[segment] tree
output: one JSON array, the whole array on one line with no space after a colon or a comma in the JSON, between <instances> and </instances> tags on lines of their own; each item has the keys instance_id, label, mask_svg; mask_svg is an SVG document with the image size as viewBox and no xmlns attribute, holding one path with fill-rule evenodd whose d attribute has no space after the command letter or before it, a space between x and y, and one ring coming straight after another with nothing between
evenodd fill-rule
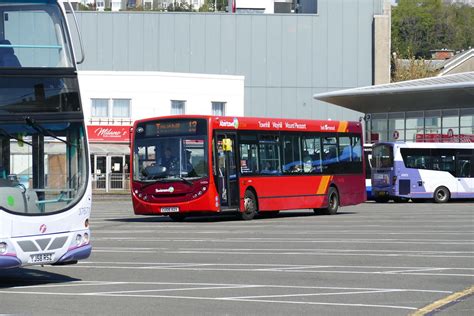
<instances>
[{"instance_id":1,"label":"tree","mask_svg":"<svg viewBox=\"0 0 474 316\"><path fill-rule=\"evenodd\" d=\"M221 11L225 11L228 4L227 5L228 1L226 0L206 0L205 2L199 9L200 12L210 12ZM215 8L216 4L217 6L217 11Z\"/></svg>"},{"instance_id":2,"label":"tree","mask_svg":"<svg viewBox=\"0 0 474 316\"><path fill-rule=\"evenodd\" d=\"M436 76L437 70L432 66L431 61L420 58L416 58L413 55L409 58L404 60L396 58L398 57L394 53L392 57L391 74L391 81L396 82L410 80Z\"/></svg>"},{"instance_id":3,"label":"tree","mask_svg":"<svg viewBox=\"0 0 474 316\"><path fill-rule=\"evenodd\" d=\"M184 2L180 2L176 1L175 3L170 3L167 8L167 11L172 12L172 11L176 12L180 12L193 11L193 5L183 1Z\"/></svg>"},{"instance_id":4,"label":"tree","mask_svg":"<svg viewBox=\"0 0 474 316\"><path fill-rule=\"evenodd\" d=\"M452 5L444 4L442 0L400 0L397 6L393 8L392 15L392 49L402 58L410 58L410 51L417 57L428 58L430 55L430 50L446 48L457 50L462 50L474 45L474 37L473 33L474 25L474 7L456 4Z\"/></svg>"},{"instance_id":5,"label":"tree","mask_svg":"<svg viewBox=\"0 0 474 316\"><path fill-rule=\"evenodd\" d=\"M95 11L95 5L91 3L85 5L81 3L78 3L77 11Z\"/></svg>"}]
</instances>

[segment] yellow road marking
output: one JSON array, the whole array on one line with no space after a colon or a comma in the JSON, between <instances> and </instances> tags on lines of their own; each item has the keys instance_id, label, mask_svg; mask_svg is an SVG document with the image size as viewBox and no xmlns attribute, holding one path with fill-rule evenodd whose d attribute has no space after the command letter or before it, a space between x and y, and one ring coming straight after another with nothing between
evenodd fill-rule
<instances>
[{"instance_id":1,"label":"yellow road marking","mask_svg":"<svg viewBox=\"0 0 474 316\"><path fill-rule=\"evenodd\" d=\"M455 301L474 294L474 285L464 290L454 293L446 297L436 301L418 310L411 314L409 315L414 316L419 316L426 315L447 305Z\"/></svg>"}]
</instances>

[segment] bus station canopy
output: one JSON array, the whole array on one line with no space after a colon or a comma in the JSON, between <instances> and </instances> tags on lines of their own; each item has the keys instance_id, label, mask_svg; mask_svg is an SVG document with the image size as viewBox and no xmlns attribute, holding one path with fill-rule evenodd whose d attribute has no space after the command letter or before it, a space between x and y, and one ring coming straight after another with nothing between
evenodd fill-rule
<instances>
[{"instance_id":1,"label":"bus station canopy","mask_svg":"<svg viewBox=\"0 0 474 316\"><path fill-rule=\"evenodd\" d=\"M432 110L454 108L474 108L474 72L466 72L464 73L406 81L388 84L349 89L317 94L313 96L316 99L344 107L353 110L365 113L400 112L419 110Z\"/></svg>"}]
</instances>

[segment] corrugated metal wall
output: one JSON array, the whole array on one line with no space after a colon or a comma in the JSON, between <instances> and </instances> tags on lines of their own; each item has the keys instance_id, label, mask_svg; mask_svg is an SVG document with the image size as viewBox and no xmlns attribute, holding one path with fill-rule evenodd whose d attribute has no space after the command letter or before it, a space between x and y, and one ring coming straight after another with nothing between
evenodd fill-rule
<instances>
[{"instance_id":1,"label":"corrugated metal wall","mask_svg":"<svg viewBox=\"0 0 474 316\"><path fill-rule=\"evenodd\" d=\"M77 16L86 51L86 62L79 68L85 70L108 70L161 71L245 75L245 115L262 116L300 118L358 119L357 113L313 100L312 95L316 93L372 84L372 30L373 16L381 13L383 0L319 0L318 15L269 15L194 13L109 12L79 12Z\"/></svg>"}]
</instances>

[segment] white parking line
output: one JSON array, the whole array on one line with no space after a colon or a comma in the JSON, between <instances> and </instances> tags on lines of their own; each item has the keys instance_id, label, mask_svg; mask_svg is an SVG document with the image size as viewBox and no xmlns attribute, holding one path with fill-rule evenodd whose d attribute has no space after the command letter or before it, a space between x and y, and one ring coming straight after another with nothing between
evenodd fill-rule
<instances>
[{"instance_id":1,"label":"white parking line","mask_svg":"<svg viewBox=\"0 0 474 316\"><path fill-rule=\"evenodd\" d=\"M201 243L205 242L222 243L246 243L250 242L255 243L276 243L280 244L285 243L326 243L349 244L353 243L357 244L361 243L366 244L398 244L445 245L474 245L474 242L469 240L449 241L445 240L413 239L349 239L333 239L293 238L224 238L222 239L208 238L150 238L126 237L97 237L92 240L119 241L135 241L140 243L147 242L151 242L155 243L160 242L194 242Z\"/></svg>"},{"instance_id":2,"label":"white parking line","mask_svg":"<svg viewBox=\"0 0 474 316\"><path fill-rule=\"evenodd\" d=\"M404 306L385 305L363 304L336 303L318 302L311 302L289 301L282 301L268 300L246 299L233 299L229 298L224 300L238 301L249 302L271 303L273 304L277 303L282 304L292 304L311 305L315 305L338 306L362 307L371 308L369 307L378 308L400 309L405 310L416 310L416 307Z\"/></svg>"},{"instance_id":3,"label":"white parking line","mask_svg":"<svg viewBox=\"0 0 474 316\"><path fill-rule=\"evenodd\" d=\"M307 293L293 294L271 295L251 296L233 297L223 298L226 299L246 299L267 298L275 298L294 297L317 296L323 296L344 295L367 294L387 293L396 292L406 292L402 290L375 290L373 291L356 291L344 292L322 293Z\"/></svg>"},{"instance_id":4,"label":"white parking line","mask_svg":"<svg viewBox=\"0 0 474 316\"><path fill-rule=\"evenodd\" d=\"M444 254L452 256L459 254L474 254L474 251L439 251L417 250L382 250L360 249L344 249L322 248L260 248L256 249L248 248L233 248L224 250L231 252L243 251L251 253L258 251L259 252L264 252L269 251L273 252L278 251L285 251L313 253L317 252L319 253L323 252L346 253L364 253L368 252L372 253L405 254L432 255L439 255ZM161 251L169 251L172 249L163 247L155 248L115 247L98 247L94 246L94 251L101 252L114 252L114 249L121 253L125 250L132 253L143 251L152 251L156 252ZM219 251L219 248L197 248L179 248L173 250L175 251Z\"/></svg>"},{"instance_id":5,"label":"white parking line","mask_svg":"<svg viewBox=\"0 0 474 316\"><path fill-rule=\"evenodd\" d=\"M412 257L435 258L474 258L474 255L439 255L417 254L411 254L389 253L385 254L377 253L351 253L329 252L323 252L325 251L317 252L262 252L242 251L238 252L228 251L182 251L176 250L178 251L164 251L164 253L169 254L216 254L239 255L265 255L263 256L272 255L289 255L293 256L297 255L312 256L363 256L386 257Z\"/></svg>"},{"instance_id":6,"label":"white parking line","mask_svg":"<svg viewBox=\"0 0 474 316\"><path fill-rule=\"evenodd\" d=\"M231 264L189 264L189 266L157 265L153 263L149 263L137 264L144 266L128 265L121 266L115 265L103 265L99 266L95 265L87 265L88 262L84 262L72 268L102 269L145 270L173 270L196 271L215 271L244 272L248 273L255 272L271 272L298 273L319 274L317 273L332 274L366 274L379 275L383 274L392 275L396 274L401 275L445 276L454 277L474 277L474 273L433 273L423 272L423 270L430 271L430 270L437 271L438 269L443 270L474 270L471 268L462 269L440 268L421 268L419 272L403 272L403 271L395 273L391 271L384 271L385 267L380 267L378 271L345 270L339 270L336 268L350 268L354 269L354 267L322 266L317 266L314 268L310 268L304 267L300 270L296 269L289 269L285 266L280 267L276 266L271 268L250 268L248 264L244 264L236 266ZM373 267L368 266L361 269L373 269ZM324 268L330 270L320 270ZM65 266L61 268L69 268ZM242 269L238 267L242 265ZM316 269L314 270L307 270L309 269Z\"/></svg>"},{"instance_id":7,"label":"white parking line","mask_svg":"<svg viewBox=\"0 0 474 316\"><path fill-rule=\"evenodd\" d=\"M385 271L385 273L390 274L401 274L413 272L418 272L435 271L441 271L450 270L450 268L428 268L424 269L415 269L407 270L389 271Z\"/></svg>"},{"instance_id":8,"label":"white parking line","mask_svg":"<svg viewBox=\"0 0 474 316\"><path fill-rule=\"evenodd\" d=\"M474 234L471 230L462 231L458 230L454 231L420 231L413 227L414 231L395 232L376 230L364 230L363 232L354 230L329 230L325 225L324 230L320 230L316 232L312 231L286 232L280 230L277 235L305 235L303 236L310 235L365 235L370 234L375 235L379 234L384 235L399 235L406 236L407 234L414 235L430 235L434 234L441 235L474 235ZM246 227L244 230L228 231L219 226L219 229L211 231L207 230L178 230L174 227L164 227L160 226L158 231L157 226L153 227L146 226L141 228L149 228L151 229L130 230L126 229L120 230L95 230L95 234L103 235L110 234L146 234L153 233L178 235L199 234L219 234L224 233L228 235L240 235L243 233L253 232ZM270 231L261 231L260 234L265 235L272 235L276 232ZM235 227L228 227L234 229L238 229ZM251 227L255 229L259 227ZM472 228L468 226L467 229ZM168 228L171 230L164 230Z\"/></svg>"},{"instance_id":9,"label":"white parking line","mask_svg":"<svg viewBox=\"0 0 474 316\"><path fill-rule=\"evenodd\" d=\"M416 310L416 307L406 306L382 305L373 304L341 303L315 302L289 301L285 301L269 300L228 298L210 297L197 297L187 296L165 295L142 295L120 294L94 294L95 296L110 297L146 298L164 298L168 299L191 300L223 301L246 302L266 303L277 304L288 304L311 305L343 306L374 308L383 308L409 310ZM89 296L94 293L82 293L44 292L20 292L16 291L12 292L4 291L0 291L0 293L9 294L45 295L56 296Z\"/></svg>"},{"instance_id":10,"label":"white parking line","mask_svg":"<svg viewBox=\"0 0 474 316\"><path fill-rule=\"evenodd\" d=\"M451 294L453 291L439 290L413 289L409 288L401 289L403 288L382 288L360 287L345 287L323 286L286 285L276 284L259 284L225 283L204 283L200 282L196 283L184 282L170 282L124 281L71 281L75 284L66 283L47 285L36 285L11 287L10 289L36 288L59 287L68 287L76 285L91 286L124 285L167 285L178 286L180 285L188 287L192 286L209 287L233 287L237 288L244 287L267 288L290 289L330 290L375 291L385 291L408 292L434 293ZM5 292L18 293L14 291L0 291L1 292Z\"/></svg>"},{"instance_id":11,"label":"white parking line","mask_svg":"<svg viewBox=\"0 0 474 316\"><path fill-rule=\"evenodd\" d=\"M320 273L329 274L371 274L375 275L386 274L395 274L393 273L387 273L383 271L379 271L373 272L368 271L326 270L309 271L307 270L281 270L273 269L275 270L262 271L262 269L240 268L231 269L225 268L196 268L192 267L188 268L181 268L177 267L173 268L152 266L147 267L111 266L94 266L82 265L74 268L101 269L121 269L128 270L132 269L139 270L174 270L197 271L213 271L250 272L276 272L299 273L305 273L316 274ZM409 273L397 273L399 274L425 276L435 276L464 277L474 277L474 274L450 273L420 273L413 272Z\"/></svg>"},{"instance_id":12,"label":"white parking line","mask_svg":"<svg viewBox=\"0 0 474 316\"><path fill-rule=\"evenodd\" d=\"M460 270L474 270L474 267L420 267L406 266L402 267L398 266L384 266L376 265L378 266L362 265L298 265L290 264L268 263L252 263L252 266L261 267L266 267L281 268L281 269L302 267L303 268L313 267L322 268L345 268L376 269L395 269L399 270L406 269L412 269L416 270L421 269L437 269ZM85 264L103 264L140 265L163 266L171 265L174 266L182 265L197 266L203 265L222 266L248 267L249 263L206 263L174 262L151 262L129 261L124 262L110 261L83 261L78 263L75 267Z\"/></svg>"},{"instance_id":13,"label":"white parking line","mask_svg":"<svg viewBox=\"0 0 474 316\"><path fill-rule=\"evenodd\" d=\"M87 294L92 296L96 295L121 294L140 293L159 292L177 292L181 291L204 290L208 290L231 289L237 289L254 288L258 288L263 286L253 285L244 285L240 286L223 286L201 287L181 288L159 289L139 290L119 291L101 292L89 293Z\"/></svg>"},{"instance_id":14,"label":"white parking line","mask_svg":"<svg viewBox=\"0 0 474 316\"><path fill-rule=\"evenodd\" d=\"M19 289L26 288L24 289L39 288L49 288L66 287L87 286L94 286L101 285L99 286L108 285L116 285L125 284L128 282L113 282L93 281L70 281L72 282L64 283L58 283L41 285L37 285L17 286L11 288L14 289Z\"/></svg>"}]
</instances>

